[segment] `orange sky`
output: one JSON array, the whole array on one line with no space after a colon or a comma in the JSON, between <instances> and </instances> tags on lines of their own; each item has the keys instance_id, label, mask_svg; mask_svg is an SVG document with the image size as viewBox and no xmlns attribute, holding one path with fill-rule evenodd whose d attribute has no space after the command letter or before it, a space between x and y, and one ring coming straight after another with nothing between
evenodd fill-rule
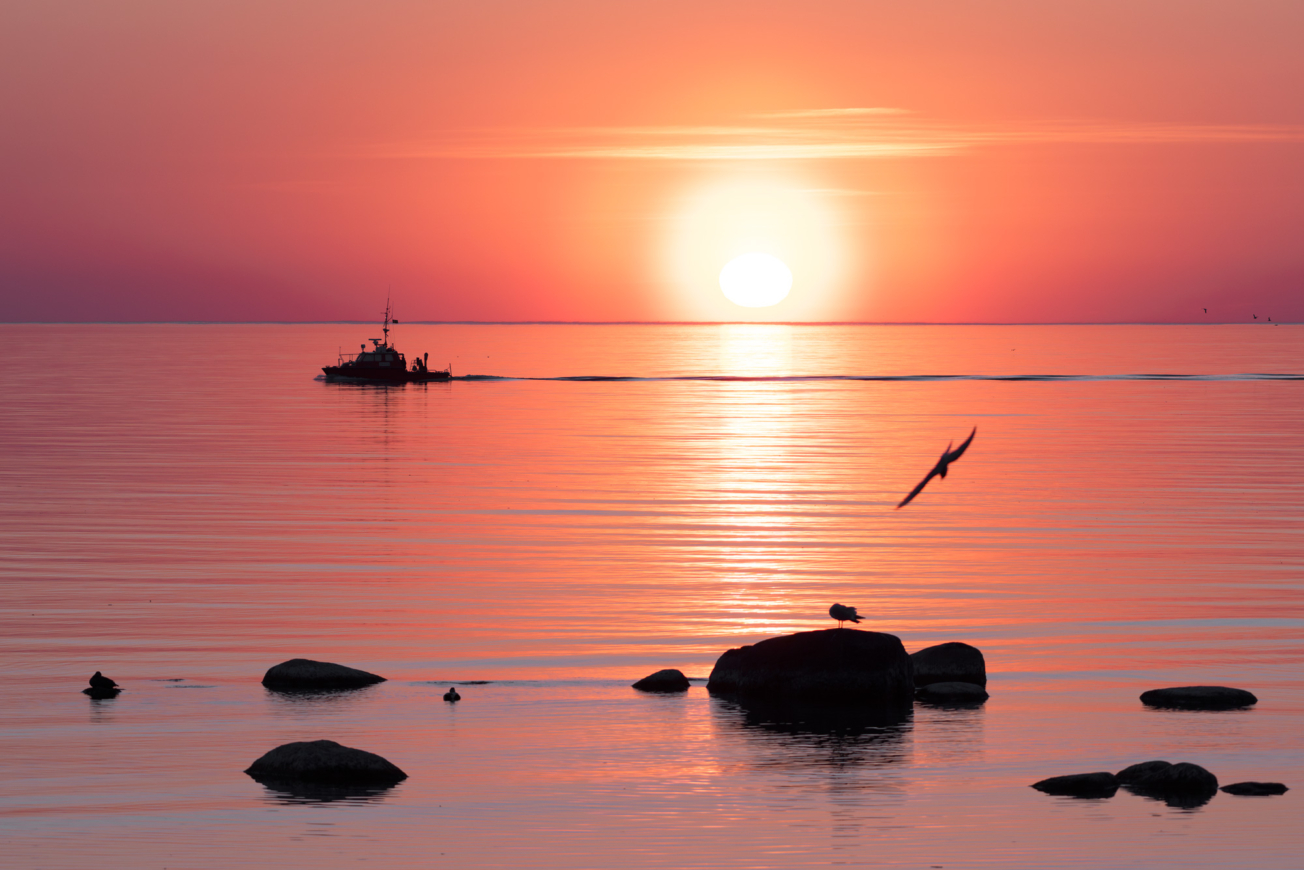
<instances>
[{"instance_id":1,"label":"orange sky","mask_svg":"<svg viewBox=\"0 0 1304 870\"><path fill-rule=\"evenodd\" d=\"M1304 3L1278 2L706 2L181 2L9 2L0 14L0 320L373 319L390 286L401 318L447 320L1204 321L1304 318ZM755 248L782 257L795 275L789 299L769 309L741 309L723 298L715 277L728 258Z\"/></svg>"}]
</instances>

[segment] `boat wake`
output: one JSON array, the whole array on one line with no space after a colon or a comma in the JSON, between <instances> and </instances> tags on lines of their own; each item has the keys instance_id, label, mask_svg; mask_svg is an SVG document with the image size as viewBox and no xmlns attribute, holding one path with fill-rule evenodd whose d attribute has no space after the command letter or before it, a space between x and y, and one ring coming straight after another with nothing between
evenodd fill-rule
<instances>
[{"instance_id":1,"label":"boat wake","mask_svg":"<svg viewBox=\"0 0 1304 870\"><path fill-rule=\"evenodd\" d=\"M1083 375L1079 374L971 375L942 374L926 375L797 375L775 376L710 375L633 376L582 375L539 377L487 375L468 375L451 377L455 381L542 381L619 382L694 381L717 382L808 382L833 381L913 382L980 381L1049 381L1053 382L1104 381L1304 381L1304 374L1288 373L1190 374L1139 373L1126 374Z\"/></svg>"}]
</instances>

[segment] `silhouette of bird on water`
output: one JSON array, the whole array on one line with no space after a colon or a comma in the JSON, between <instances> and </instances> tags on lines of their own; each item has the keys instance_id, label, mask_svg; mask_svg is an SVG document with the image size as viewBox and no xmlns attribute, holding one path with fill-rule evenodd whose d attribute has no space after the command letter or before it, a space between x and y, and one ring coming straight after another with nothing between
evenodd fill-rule
<instances>
[{"instance_id":1,"label":"silhouette of bird on water","mask_svg":"<svg viewBox=\"0 0 1304 870\"><path fill-rule=\"evenodd\" d=\"M117 683L111 679L102 675L101 671L96 671L89 680L90 688L97 691L108 691L114 689L119 688Z\"/></svg>"},{"instance_id":2,"label":"silhouette of bird on water","mask_svg":"<svg viewBox=\"0 0 1304 870\"><path fill-rule=\"evenodd\" d=\"M933 468L921 482L898 504L897 509L902 508L913 500L922 490L928 482L936 476L946 477L949 464L959 459L972 441L976 433L975 426L970 435L956 450L951 450L951 443Z\"/></svg>"},{"instance_id":3,"label":"silhouette of bird on water","mask_svg":"<svg viewBox=\"0 0 1304 870\"><path fill-rule=\"evenodd\" d=\"M443 700L453 702L459 701L461 698L460 694L457 692L455 687L451 687L443 696Z\"/></svg>"},{"instance_id":4,"label":"silhouette of bird on water","mask_svg":"<svg viewBox=\"0 0 1304 870\"><path fill-rule=\"evenodd\" d=\"M829 608L829 615L839 623L839 628L842 628L843 622L849 621L858 624L861 620L854 607L850 607L835 603Z\"/></svg>"}]
</instances>

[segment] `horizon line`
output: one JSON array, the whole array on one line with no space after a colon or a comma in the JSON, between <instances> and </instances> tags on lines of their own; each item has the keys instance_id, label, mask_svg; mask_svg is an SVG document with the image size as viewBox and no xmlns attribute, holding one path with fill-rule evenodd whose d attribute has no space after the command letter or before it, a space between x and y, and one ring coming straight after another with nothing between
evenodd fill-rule
<instances>
[{"instance_id":1,"label":"horizon line","mask_svg":"<svg viewBox=\"0 0 1304 870\"><path fill-rule=\"evenodd\" d=\"M512 321L490 320L406 320L401 322L391 321L399 325L493 325L497 326L564 325L605 326L609 325L660 326L782 325L789 326L1106 326L1172 326L1275 325L1300 325L1297 321L1112 321L726 321L674 321L634 320L593 321L579 320L524 320ZM0 321L0 326L59 325L270 325L288 326L309 325L356 325L375 324L374 319L309 321L269 320L91 320L83 321L41 320Z\"/></svg>"}]
</instances>

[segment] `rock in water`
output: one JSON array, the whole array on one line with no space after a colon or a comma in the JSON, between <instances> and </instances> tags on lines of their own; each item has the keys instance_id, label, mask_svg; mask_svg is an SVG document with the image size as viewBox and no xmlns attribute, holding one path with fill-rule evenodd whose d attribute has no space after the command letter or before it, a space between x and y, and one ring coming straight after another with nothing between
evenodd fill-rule
<instances>
[{"instance_id":1,"label":"rock in water","mask_svg":"<svg viewBox=\"0 0 1304 870\"><path fill-rule=\"evenodd\" d=\"M1208 710L1227 710L1251 706L1257 703L1257 697L1246 690L1216 686L1189 686L1158 689L1145 692L1139 697L1142 703L1150 706L1175 709Z\"/></svg>"},{"instance_id":2,"label":"rock in water","mask_svg":"<svg viewBox=\"0 0 1304 870\"><path fill-rule=\"evenodd\" d=\"M649 692L676 692L687 691L690 687L689 679L678 669L663 669L641 679L631 686L636 689Z\"/></svg>"},{"instance_id":3,"label":"rock in water","mask_svg":"<svg viewBox=\"0 0 1304 870\"><path fill-rule=\"evenodd\" d=\"M1153 769L1149 774L1137 777L1126 785L1129 790L1139 795L1163 801L1170 807L1193 808L1208 802L1219 790L1216 776L1204 768L1194 764L1183 762Z\"/></svg>"},{"instance_id":4,"label":"rock in water","mask_svg":"<svg viewBox=\"0 0 1304 870\"><path fill-rule=\"evenodd\" d=\"M925 685L917 690L916 695L919 700L931 703L952 704L979 704L984 702L990 697L983 687L976 684L964 682L939 682Z\"/></svg>"},{"instance_id":5,"label":"rock in water","mask_svg":"<svg viewBox=\"0 0 1304 870\"><path fill-rule=\"evenodd\" d=\"M987 681L984 655L976 647L960 642L948 642L919 650L910 656L913 664L915 684L919 687L942 682L963 682L985 687Z\"/></svg>"},{"instance_id":6,"label":"rock in water","mask_svg":"<svg viewBox=\"0 0 1304 870\"><path fill-rule=\"evenodd\" d=\"M261 681L265 687L276 690L291 691L356 688L386 681L383 677L364 671L333 663L302 659L293 659L271 667Z\"/></svg>"},{"instance_id":7,"label":"rock in water","mask_svg":"<svg viewBox=\"0 0 1304 870\"><path fill-rule=\"evenodd\" d=\"M387 760L376 754L344 746L328 739L284 744L266 753L243 772L261 782L303 782L345 784L394 784L407 778L407 774Z\"/></svg>"},{"instance_id":8,"label":"rock in water","mask_svg":"<svg viewBox=\"0 0 1304 870\"><path fill-rule=\"evenodd\" d=\"M1169 762L1161 760L1154 760L1134 764L1127 767L1116 774L1117 778L1121 783L1128 784L1141 780L1173 765Z\"/></svg>"},{"instance_id":9,"label":"rock in water","mask_svg":"<svg viewBox=\"0 0 1304 870\"><path fill-rule=\"evenodd\" d=\"M1270 796L1283 794L1289 789L1283 783L1246 781L1221 787L1221 791L1238 796Z\"/></svg>"},{"instance_id":10,"label":"rock in water","mask_svg":"<svg viewBox=\"0 0 1304 870\"><path fill-rule=\"evenodd\" d=\"M708 691L770 702L812 702L842 705L909 705L913 694L913 674L911 661L898 637L883 633L833 628L771 638L753 645L728 650L717 660L707 685Z\"/></svg>"},{"instance_id":11,"label":"rock in water","mask_svg":"<svg viewBox=\"0 0 1304 870\"><path fill-rule=\"evenodd\" d=\"M1051 795L1098 798L1112 797L1120 785L1114 774L1107 772L1094 772L1089 773L1059 776L1046 779L1033 784L1032 787Z\"/></svg>"}]
</instances>

